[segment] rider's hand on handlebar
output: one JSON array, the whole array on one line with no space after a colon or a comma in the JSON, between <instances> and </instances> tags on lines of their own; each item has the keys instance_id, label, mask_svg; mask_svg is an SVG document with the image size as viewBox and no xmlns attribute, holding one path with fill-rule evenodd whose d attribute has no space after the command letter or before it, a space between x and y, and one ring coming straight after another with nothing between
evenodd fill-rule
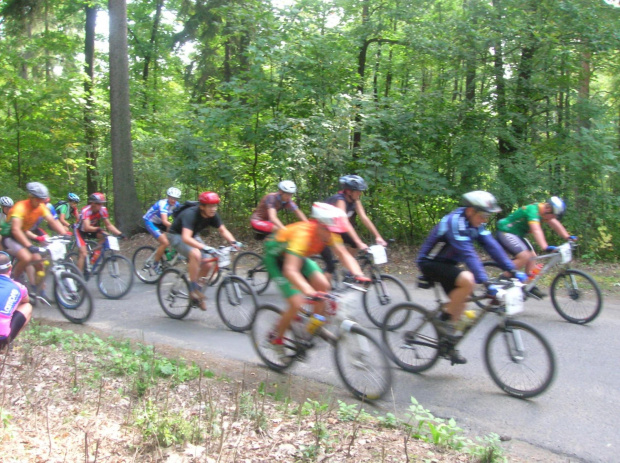
<instances>
[{"instance_id":1,"label":"rider's hand on handlebar","mask_svg":"<svg viewBox=\"0 0 620 463\"><path fill-rule=\"evenodd\" d=\"M519 271L513 270L513 272L512 272L515 278L517 278L521 283L525 283L528 279L528 275L526 273Z\"/></svg>"},{"instance_id":2,"label":"rider's hand on handlebar","mask_svg":"<svg viewBox=\"0 0 620 463\"><path fill-rule=\"evenodd\" d=\"M388 243L382 238L380 237L376 239L376 244L380 245L384 247L387 247L388 245Z\"/></svg>"},{"instance_id":3,"label":"rider's hand on handlebar","mask_svg":"<svg viewBox=\"0 0 620 463\"><path fill-rule=\"evenodd\" d=\"M122 232L116 236L120 239L127 239L127 236L123 233Z\"/></svg>"},{"instance_id":4,"label":"rider's hand on handlebar","mask_svg":"<svg viewBox=\"0 0 620 463\"><path fill-rule=\"evenodd\" d=\"M41 254L47 251L45 250L47 249L32 245L28 247L28 251L32 253L33 254Z\"/></svg>"},{"instance_id":5,"label":"rider's hand on handlebar","mask_svg":"<svg viewBox=\"0 0 620 463\"><path fill-rule=\"evenodd\" d=\"M355 275L354 278L355 283L365 286L369 285L371 283L371 279L367 277L364 275Z\"/></svg>"},{"instance_id":6,"label":"rider's hand on handlebar","mask_svg":"<svg viewBox=\"0 0 620 463\"><path fill-rule=\"evenodd\" d=\"M211 247L207 245L204 245L202 249L203 252L208 253L210 254L215 252L216 251L215 248Z\"/></svg>"},{"instance_id":7,"label":"rider's hand on handlebar","mask_svg":"<svg viewBox=\"0 0 620 463\"><path fill-rule=\"evenodd\" d=\"M555 252L557 250L557 246L548 246L545 250L545 252L550 252L548 253Z\"/></svg>"},{"instance_id":8,"label":"rider's hand on handlebar","mask_svg":"<svg viewBox=\"0 0 620 463\"><path fill-rule=\"evenodd\" d=\"M230 244L237 250L238 250L244 245L241 242L237 241L234 241Z\"/></svg>"},{"instance_id":9,"label":"rider's hand on handlebar","mask_svg":"<svg viewBox=\"0 0 620 463\"><path fill-rule=\"evenodd\" d=\"M318 291L311 296L308 298L314 301L322 301L328 299L328 293Z\"/></svg>"},{"instance_id":10,"label":"rider's hand on handlebar","mask_svg":"<svg viewBox=\"0 0 620 463\"><path fill-rule=\"evenodd\" d=\"M494 297L497 295L498 291L499 288L495 285L486 283L485 284L487 291L487 296L490 297Z\"/></svg>"},{"instance_id":11,"label":"rider's hand on handlebar","mask_svg":"<svg viewBox=\"0 0 620 463\"><path fill-rule=\"evenodd\" d=\"M46 241L48 237L47 235L43 235L39 236L36 236L34 239L37 241L42 243Z\"/></svg>"},{"instance_id":12,"label":"rider's hand on handlebar","mask_svg":"<svg viewBox=\"0 0 620 463\"><path fill-rule=\"evenodd\" d=\"M569 241L577 241L578 239L578 237L574 235L572 235L568 237Z\"/></svg>"}]
</instances>

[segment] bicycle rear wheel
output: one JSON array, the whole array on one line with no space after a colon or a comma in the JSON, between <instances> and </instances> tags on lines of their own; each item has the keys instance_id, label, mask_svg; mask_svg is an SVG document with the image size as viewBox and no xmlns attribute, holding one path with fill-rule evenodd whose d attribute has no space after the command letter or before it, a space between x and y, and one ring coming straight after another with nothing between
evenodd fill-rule
<instances>
[{"instance_id":1,"label":"bicycle rear wheel","mask_svg":"<svg viewBox=\"0 0 620 463\"><path fill-rule=\"evenodd\" d=\"M334 352L336 365L339 375L349 390L360 400L378 400L391 388L392 378L389 361L381 347L368 332L355 323L348 332L342 332L335 346Z\"/></svg>"},{"instance_id":2,"label":"bicycle rear wheel","mask_svg":"<svg viewBox=\"0 0 620 463\"><path fill-rule=\"evenodd\" d=\"M263 259L258 253L247 251L239 254L236 258L233 264L233 273L243 278L256 293L257 294L262 294L267 288L270 282L270 277L263 263Z\"/></svg>"},{"instance_id":3,"label":"bicycle rear wheel","mask_svg":"<svg viewBox=\"0 0 620 463\"><path fill-rule=\"evenodd\" d=\"M186 276L175 268L164 271L157 283L157 292L159 303L163 310L170 318L177 319L182 319L187 316L191 308L192 304L189 296L190 292L190 286Z\"/></svg>"},{"instance_id":4,"label":"bicycle rear wheel","mask_svg":"<svg viewBox=\"0 0 620 463\"><path fill-rule=\"evenodd\" d=\"M54 294L57 306L64 317L73 323L80 324L88 320L92 313L93 307L92 297L83 279L74 273L70 272L62 272L54 280Z\"/></svg>"},{"instance_id":5,"label":"bicycle rear wheel","mask_svg":"<svg viewBox=\"0 0 620 463\"><path fill-rule=\"evenodd\" d=\"M602 306L602 295L600 289L594 279L589 275L582 271L571 269L565 269L556 276L552 282L550 289L550 294L552 303L555 309L563 318L572 323L581 324L586 324L595 319L600 313Z\"/></svg>"},{"instance_id":6,"label":"bicycle rear wheel","mask_svg":"<svg viewBox=\"0 0 620 463\"><path fill-rule=\"evenodd\" d=\"M216 303L218 312L220 317L227 327L234 331L241 332L248 330L251 326L258 306L256 295L248 283L241 277L234 275L228 275L222 282L218 288L216 294Z\"/></svg>"},{"instance_id":7,"label":"bicycle rear wheel","mask_svg":"<svg viewBox=\"0 0 620 463\"><path fill-rule=\"evenodd\" d=\"M264 304L257 309L254 321L251 328L250 334L253 346L261 360L271 369L278 372L282 372L291 366L296 357L297 351L297 339L292 329L286 331L283 338L284 344L280 346L271 345L270 338L271 333L275 332L275 328L281 317L282 310L271 304Z\"/></svg>"},{"instance_id":8,"label":"bicycle rear wheel","mask_svg":"<svg viewBox=\"0 0 620 463\"><path fill-rule=\"evenodd\" d=\"M128 293L132 286L133 282L133 267L129 259L121 255L115 254L106 258L101 267L97 275L97 284L102 294L109 299L119 299Z\"/></svg>"},{"instance_id":9,"label":"bicycle rear wheel","mask_svg":"<svg viewBox=\"0 0 620 463\"><path fill-rule=\"evenodd\" d=\"M439 357L440 342L437 330L431 319L433 313L414 303L406 302L394 306L388 313L385 318L382 330L382 340L391 359L401 368L407 371L417 373L424 371L432 367L437 361Z\"/></svg>"},{"instance_id":10,"label":"bicycle rear wheel","mask_svg":"<svg viewBox=\"0 0 620 463\"><path fill-rule=\"evenodd\" d=\"M410 296L404 284L397 278L387 274L381 274L378 279L372 276L372 282L367 291L363 295L363 306L366 313L371 322L377 327L382 328L385 317L389 308L395 304L400 303L407 302L411 300Z\"/></svg>"},{"instance_id":11,"label":"bicycle rear wheel","mask_svg":"<svg viewBox=\"0 0 620 463\"><path fill-rule=\"evenodd\" d=\"M155 262L154 260L156 249L151 246L142 246L135 251L132 258L132 262L135 274L142 282L149 284L153 284L157 282L161 275L161 274L156 271L154 266Z\"/></svg>"},{"instance_id":12,"label":"bicycle rear wheel","mask_svg":"<svg viewBox=\"0 0 620 463\"><path fill-rule=\"evenodd\" d=\"M510 395L520 398L530 398L545 392L552 382L555 374L555 359L551 347L543 336L531 326L516 320L506 320L505 324L496 326L488 335L484 348L485 364L492 379L500 388Z\"/></svg>"}]
</instances>

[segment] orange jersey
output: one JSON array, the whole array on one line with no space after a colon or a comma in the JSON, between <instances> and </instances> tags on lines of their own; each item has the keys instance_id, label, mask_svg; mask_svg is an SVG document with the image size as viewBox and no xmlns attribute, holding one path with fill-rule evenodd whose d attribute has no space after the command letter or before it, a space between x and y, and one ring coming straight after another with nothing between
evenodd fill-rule
<instances>
[{"instance_id":1,"label":"orange jersey","mask_svg":"<svg viewBox=\"0 0 620 463\"><path fill-rule=\"evenodd\" d=\"M41 203L38 207L34 208L29 199L25 199L16 203L9 212L8 217L9 221L14 217L22 220L21 230L24 231L30 230L37 222L39 218L51 216L51 213L44 203Z\"/></svg>"},{"instance_id":2,"label":"orange jersey","mask_svg":"<svg viewBox=\"0 0 620 463\"><path fill-rule=\"evenodd\" d=\"M325 247L343 243L340 235L332 233L328 242L326 243L321 240L317 231L318 223L314 221L304 222L303 221L291 224L277 231L275 237L275 241L279 243L286 243L285 252L289 252L302 257L308 257L320 253Z\"/></svg>"}]
</instances>

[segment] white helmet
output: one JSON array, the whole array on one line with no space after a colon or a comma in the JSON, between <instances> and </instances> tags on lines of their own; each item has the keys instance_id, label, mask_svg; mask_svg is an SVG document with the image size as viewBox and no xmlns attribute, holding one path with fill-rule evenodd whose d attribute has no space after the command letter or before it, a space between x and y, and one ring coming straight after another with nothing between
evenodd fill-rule
<instances>
[{"instance_id":1,"label":"white helmet","mask_svg":"<svg viewBox=\"0 0 620 463\"><path fill-rule=\"evenodd\" d=\"M462 197L461 205L467 207L472 207L477 210L487 213L497 213L501 211L496 199L492 194L487 192L478 190L466 193Z\"/></svg>"},{"instance_id":2,"label":"white helmet","mask_svg":"<svg viewBox=\"0 0 620 463\"><path fill-rule=\"evenodd\" d=\"M347 225L348 219L346 213L341 209L335 206L325 203L317 202L313 204L311 217L327 227L331 232L338 233L343 233L348 230Z\"/></svg>"},{"instance_id":3,"label":"white helmet","mask_svg":"<svg viewBox=\"0 0 620 463\"><path fill-rule=\"evenodd\" d=\"M282 192L291 194L295 194L297 190L295 183L291 181L285 180L286 181L281 181L278 185L278 187Z\"/></svg>"},{"instance_id":4,"label":"white helmet","mask_svg":"<svg viewBox=\"0 0 620 463\"><path fill-rule=\"evenodd\" d=\"M553 196L547 200L547 204L551 205L552 213L560 220L566 211L566 206L563 200L557 196Z\"/></svg>"},{"instance_id":5,"label":"white helmet","mask_svg":"<svg viewBox=\"0 0 620 463\"><path fill-rule=\"evenodd\" d=\"M9 197L7 196L2 196L1 198L0 196L0 206L6 207L10 207L14 205L14 201Z\"/></svg>"},{"instance_id":6,"label":"white helmet","mask_svg":"<svg viewBox=\"0 0 620 463\"><path fill-rule=\"evenodd\" d=\"M49 198L49 192L46 186L38 182L31 182L26 185L27 191L30 195L40 199L45 199Z\"/></svg>"},{"instance_id":7,"label":"white helmet","mask_svg":"<svg viewBox=\"0 0 620 463\"><path fill-rule=\"evenodd\" d=\"M167 191L167 195L176 199L178 199L180 198L182 194L180 189L174 187L170 187Z\"/></svg>"}]
</instances>

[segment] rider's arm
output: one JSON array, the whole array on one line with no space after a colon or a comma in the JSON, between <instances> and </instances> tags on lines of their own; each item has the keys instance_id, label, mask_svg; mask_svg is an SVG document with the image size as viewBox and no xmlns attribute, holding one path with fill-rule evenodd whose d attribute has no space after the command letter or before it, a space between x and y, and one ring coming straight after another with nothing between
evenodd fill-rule
<instances>
[{"instance_id":1,"label":"rider's arm","mask_svg":"<svg viewBox=\"0 0 620 463\"><path fill-rule=\"evenodd\" d=\"M166 213L161 213L160 216L162 223L166 228L167 231L172 223L168 220L168 214Z\"/></svg>"},{"instance_id":2,"label":"rider's arm","mask_svg":"<svg viewBox=\"0 0 620 463\"><path fill-rule=\"evenodd\" d=\"M566 229L565 228L562 224L557 218L555 218L548 220L547 223L563 240L568 240L570 236Z\"/></svg>"},{"instance_id":3,"label":"rider's arm","mask_svg":"<svg viewBox=\"0 0 620 463\"><path fill-rule=\"evenodd\" d=\"M488 276L476 251L472 240L468 233L467 229L459 226L459 215L452 215L445 235L449 245L453 247L459 257L473 274L477 284L483 283L488 280Z\"/></svg>"},{"instance_id":4,"label":"rider's arm","mask_svg":"<svg viewBox=\"0 0 620 463\"><path fill-rule=\"evenodd\" d=\"M332 249L339 259L342 264L354 275L362 275L363 273L361 269L357 260L348 252L343 244L338 243L331 246Z\"/></svg>"},{"instance_id":5,"label":"rider's arm","mask_svg":"<svg viewBox=\"0 0 620 463\"><path fill-rule=\"evenodd\" d=\"M21 229L23 221L20 217L13 216L11 220L11 234L14 239L23 246L27 248L33 245L32 244L22 229Z\"/></svg>"},{"instance_id":6,"label":"rider's arm","mask_svg":"<svg viewBox=\"0 0 620 463\"><path fill-rule=\"evenodd\" d=\"M218 229L219 232L221 236L231 244L235 243L236 241L234 237L230 231L222 224Z\"/></svg>"},{"instance_id":7,"label":"rider's arm","mask_svg":"<svg viewBox=\"0 0 620 463\"><path fill-rule=\"evenodd\" d=\"M284 261L282 269L283 276L288 279L291 284L301 291L307 296L315 295L316 291L311 285L301 272L301 268L304 262L303 258L292 253L286 252L284 255Z\"/></svg>"},{"instance_id":8,"label":"rider's arm","mask_svg":"<svg viewBox=\"0 0 620 463\"><path fill-rule=\"evenodd\" d=\"M202 250L203 249L205 245L195 239L194 240L193 233L194 233L192 229L187 228L183 227L181 233L182 241L189 246Z\"/></svg>"},{"instance_id":9,"label":"rider's arm","mask_svg":"<svg viewBox=\"0 0 620 463\"><path fill-rule=\"evenodd\" d=\"M355 243L357 248L362 250L367 248L367 246L360 238L357 233L354 229L350 221L351 220L347 220L347 226L348 230L347 231ZM338 200L334 206L341 208L346 214L346 204L344 200Z\"/></svg>"},{"instance_id":10,"label":"rider's arm","mask_svg":"<svg viewBox=\"0 0 620 463\"><path fill-rule=\"evenodd\" d=\"M88 233L96 233L100 231L100 229L91 225L90 220L89 218L84 217L82 222L82 226L81 228L83 232Z\"/></svg>"},{"instance_id":11,"label":"rider's arm","mask_svg":"<svg viewBox=\"0 0 620 463\"><path fill-rule=\"evenodd\" d=\"M275 225L274 229L279 229L284 227L283 223L278 219L276 209L272 207L268 207L267 211L268 219L271 222Z\"/></svg>"},{"instance_id":12,"label":"rider's arm","mask_svg":"<svg viewBox=\"0 0 620 463\"><path fill-rule=\"evenodd\" d=\"M529 225L530 231L535 240L538 245L543 251L547 249L548 245L543 232L540 222L530 222Z\"/></svg>"},{"instance_id":13,"label":"rider's arm","mask_svg":"<svg viewBox=\"0 0 620 463\"><path fill-rule=\"evenodd\" d=\"M299 218L300 221L308 221L307 217L305 215L301 210L301 209L298 208L294 210L295 215Z\"/></svg>"},{"instance_id":14,"label":"rider's arm","mask_svg":"<svg viewBox=\"0 0 620 463\"><path fill-rule=\"evenodd\" d=\"M58 215L58 219L61 224L68 229L70 228L70 224L67 222L65 214L65 213L59 213Z\"/></svg>"},{"instance_id":15,"label":"rider's arm","mask_svg":"<svg viewBox=\"0 0 620 463\"><path fill-rule=\"evenodd\" d=\"M499 243L495 240L490 232L486 229L479 234L479 241L487 252L495 262L499 264L502 269L506 271L513 271L515 268L514 264Z\"/></svg>"},{"instance_id":16,"label":"rider's arm","mask_svg":"<svg viewBox=\"0 0 620 463\"><path fill-rule=\"evenodd\" d=\"M114 226L108 218L103 218L102 220L106 227L106 229L116 235L121 235L122 233L121 231Z\"/></svg>"},{"instance_id":17,"label":"rider's arm","mask_svg":"<svg viewBox=\"0 0 620 463\"><path fill-rule=\"evenodd\" d=\"M63 225L57 220L53 218L54 217L50 215L45 217L45 219L48 223L51 229L55 231L60 235L63 235L67 233L67 229L65 229Z\"/></svg>"},{"instance_id":18,"label":"rider's arm","mask_svg":"<svg viewBox=\"0 0 620 463\"><path fill-rule=\"evenodd\" d=\"M387 242L381 236L372 222L368 217L365 212L365 210L361 202L362 201L356 201L355 206L357 214L360 218L361 221L365 226L375 237L376 243L383 246L387 246Z\"/></svg>"}]
</instances>

